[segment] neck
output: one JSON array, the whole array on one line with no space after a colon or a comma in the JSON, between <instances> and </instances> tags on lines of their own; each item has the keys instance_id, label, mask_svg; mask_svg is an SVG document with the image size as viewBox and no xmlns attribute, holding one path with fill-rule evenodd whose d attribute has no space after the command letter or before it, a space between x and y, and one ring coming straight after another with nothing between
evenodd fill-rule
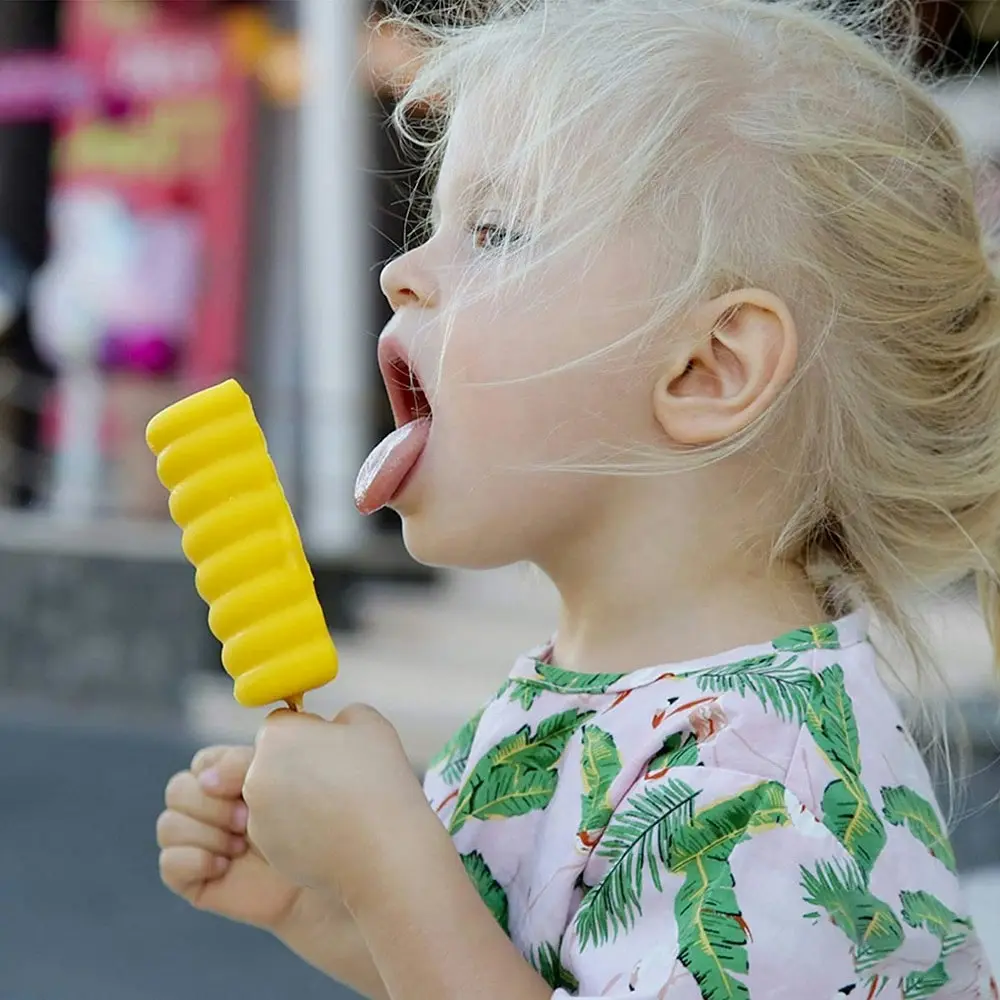
<instances>
[{"instance_id":1,"label":"neck","mask_svg":"<svg viewBox=\"0 0 1000 1000\"><path fill-rule=\"evenodd\" d=\"M623 672L648 666L696 659L741 646L764 642L795 628L821 622L826 616L802 569L787 563L767 565L763 557L726 549L718 543L730 536L715 523L715 531L694 529L677 538L676 526L638 518L604 518L604 522L618 527L609 533L585 533L584 540L562 551L562 558L538 564L555 585L562 601L554 660L562 668L583 672Z\"/></svg>"}]
</instances>

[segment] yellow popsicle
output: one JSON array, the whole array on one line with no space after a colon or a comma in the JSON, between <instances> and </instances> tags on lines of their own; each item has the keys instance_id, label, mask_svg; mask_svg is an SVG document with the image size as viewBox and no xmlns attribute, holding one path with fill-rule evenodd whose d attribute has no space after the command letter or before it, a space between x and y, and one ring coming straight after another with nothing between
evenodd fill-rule
<instances>
[{"instance_id":1,"label":"yellow popsicle","mask_svg":"<svg viewBox=\"0 0 1000 1000\"><path fill-rule=\"evenodd\" d=\"M169 513L182 530L182 550L196 569L195 586L209 607L208 626L223 645L222 663L234 682L234 696L241 705L254 708L283 700L300 710L302 694L334 680L338 667L337 655L320 606L302 543L248 395L231 379L194 394L164 409L149 422L146 432L147 445L157 457L157 477L170 492Z\"/></svg>"}]
</instances>

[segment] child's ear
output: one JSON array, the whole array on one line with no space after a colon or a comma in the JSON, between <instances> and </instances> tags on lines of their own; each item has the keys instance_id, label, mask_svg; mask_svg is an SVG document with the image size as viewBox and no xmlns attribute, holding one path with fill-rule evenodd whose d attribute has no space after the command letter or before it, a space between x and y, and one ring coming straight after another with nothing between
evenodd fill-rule
<instances>
[{"instance_id":1,"label":"child's ear","mask_svg":"<svg viewBox=\"0 0 1000 1000\"><path fill-rule=\"evenodd\" d=\"M795 324L784 302L772 293L757 289L742 289L709 301L692 315L698 343L675 359L655 383L653 394L654 417L673 442L688 446L707 445L723 441L747 426L767 409L793 374L798 354L798 338Z\"/></svg>"}]
</instances>

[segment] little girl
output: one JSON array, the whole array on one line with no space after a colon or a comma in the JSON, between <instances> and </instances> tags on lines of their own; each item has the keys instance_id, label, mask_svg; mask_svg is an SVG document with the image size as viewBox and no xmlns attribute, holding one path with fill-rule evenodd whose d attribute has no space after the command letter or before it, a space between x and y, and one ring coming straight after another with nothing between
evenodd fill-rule
<instances>
[{"instance_id":1,"label":"little girl","mask_svg":"<svg viewBox=\"0 0 1000 1000\"><path fill-rule=\"evenodd\" d=\"M997 998L997 990L959 889L954 855L922 759L878 675L867 614L899 632L928 669L903 606L907 595L976 573L992 624L1000 607L1000 290L975 213L971 173L954 129L907 70L907 45L867 41L829 6L737 0L540 0L512 5L478 24L435 30L397 117L423 143L436 179L429 239L385 268L382 283L395 315L379 341L379 359L399 428L371 456L358 481L358 508L398 510L410 552L427 563L486 568L527 560L555 583L563 605L555 639L519 659L497 693L448 744L419 787L391 726L371 709L353 705L332 721L276 712L252 748L209 748L169 784L159 831L163 880L197 906L270 929L307 960L370 996L406 1000L597 997L690 1000Z\"/></svg>"}]
</instances>

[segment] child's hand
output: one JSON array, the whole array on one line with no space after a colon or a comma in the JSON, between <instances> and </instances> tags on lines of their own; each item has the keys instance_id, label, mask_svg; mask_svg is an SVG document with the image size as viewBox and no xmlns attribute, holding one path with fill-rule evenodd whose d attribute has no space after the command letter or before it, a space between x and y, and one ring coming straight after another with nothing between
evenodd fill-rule
<instances>
[{"instance_id":1,"label":"child's hand","mask_svg":"<svg viewBox=\"0 0 1000 1000\"><path fill-rule=\"evenodd\" d=\"M258 734L255 754L244 785L244 796L249 808L249 837L275 868L295 883L337 893L348 906L370 887L370 876L389 845L406 840L412 853L420 853L412 838L431 825L441 834L443 827L431 811L398 736L391 724L370 707L357 705L346 708L331 722L309 715L279 710L270 716Z\"/></svg>"},{"instance_id":2,"label":"child's hand","mask_svg":"<svg viewBox=\"0 0 1000 1000\"><path fill-rule=\"evenodd\" d=\"M270 931L306 961L370 998L387 996L366 946L347 910L334 895L301 888L270 866L257 852L248 847L246 836L246 807L241 793L254 748L215 746L197 752L189 770L174 775L167 784L166 806L157 823L161 877L168 887L196 907Z\"/></svg>"},{"instance_id":3,"label":"child's hand","mask_svg":"<svg viewBox=\"0 0 1000 1000\"><path fill-rule=\"evenodd\" d=\"M302 890L272 868L263 858L248 849L246 834L247 808L242 798L243 783L254 752L253 748L216 746L200 750L193 759L189 770L173 775L165 789L166 808L157 821L161 876L166 886L196 907L274 932L291 911Z\"/></svg>"}]
</instances>

